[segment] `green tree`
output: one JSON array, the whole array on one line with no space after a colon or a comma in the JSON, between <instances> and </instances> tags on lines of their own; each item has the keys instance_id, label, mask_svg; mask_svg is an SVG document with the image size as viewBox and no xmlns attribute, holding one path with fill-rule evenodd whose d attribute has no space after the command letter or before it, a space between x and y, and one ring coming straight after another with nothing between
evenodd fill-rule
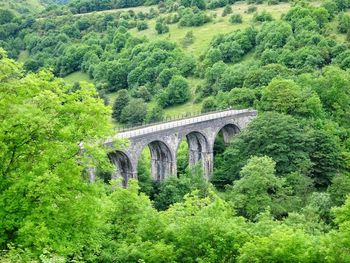
<instances>
[{"instance_id":1,"label":"green tree","mask_svg":"<svg viewBox=\"0 0 350 263\"><path fill-rule=\"evenodd\" d=\"M173 176L170 177L160 184L159 193L155 197L154 201L155 207L159 210L165 210L172 204L183 201L185 195L190 192L194 190L200 190L201 196L205 196L208 189L208 185L205 180L203 176L199 165L193 169L188 168L184 174L179 175L179 177Z\"/></svg>"},{"instance_id":2,"label":"green tree","mask_svg":"<svg viewBox=\"0 0 350 263\"><path fill-rule=\"evenodd\" d=\"M332 184L329 186L328 191L330 195L332 201L335 206L339 206L344 204L345 201L347 196L350 192L350 175L347 173L343 173L345 174L340 174L335 176L332 180Z\"/></svg>"},{"instance_id":3,"label":"green tree","mask_svg":"<svg viewBox=\"0 0 350 263\"><path fill-rule=\"evenodd\" d=\"M14 13L11 10L7 9L0 9L0 25L6 24L11 22L15 17Z\"/></svg>"},{"instance_id":4,"label":"green tree","mask_svg":"<svg viewBox=\"0 0 350 263\"><path fill-rule=\"evenodd\" d=\"M338 23L338 31L341 33L347 33L349 31L350 25L350 16L345 14L341 14L340 16L339 14Z\"/></svg>"},{"instance_id":5,"label":"green tree","mask_svg":"<svg viewBox=\"0 0 350 263\"><path fill-rule=\"evenodd\" d=\"M346 262L350 260L350 256L348 250L350 243L350 220L349 222L350 214L350 197L348 196L343 206L336 208L334 208L332 212L334 213L335 217L334 222L337 224L338 228L337 230L333 230L328 233L322 241L323 245L323 251L327 256L330 261L337 262Z\"/></svg>"},{"instance_id":6,"label":"green tree","mask_svg":"<svg viewBox=\"0 0 350 263\"><path fill-rule=\"evenodd\" d=\"M275 213L281 212L280 203L276 201L281 193L284 182L284 180L275 176L275 162L269 157L251 157L247 162L247 164L240 170L240 179L234 182L234 185L228 189L227 195L234 204L235 209L237 210L238 214L242 215L251 220L254 220L257 215L269 208Z\"/></svg>"},{"instance_id":7,"label":"green tree","mask_svg":"<svg viewBox=\"0 0 350 263\"><path fill-rule=\"evenodd\" d=\"M149 110L148 111L146 118L146 122L149 123L162 121L164 117L164 111L160 105L156 105Z\"/></svg>"},{"instance_id":8,"label":"green tree","mask_svg":"<svg viewBox=\"0 0 350 263\"><path fill-rule=\"evenodd\" d=\"M341 125L345 127L350 127L350 104L348 103L350 99L350 78L347 72L336 67L331 66L325 68L321 76L317 78L314 78L310 76L306 76L306 78L302 80L301 85L308 85L312 87L318 94L320 98L324 108L329 115L336 121Z\"/></svg>"},{"instance_id":9,"label":"green tree","mask_svg":"<svg viewBox=\"0 0 350 263\"><path fill-rule=\"evenodd\" d=\"M209 112L217 109L217 103L214 97L209 97L203 100L201 112Z\"/></svg>"},{"instance_id":10,"label":"green tree","mask_svg":"<svg viewBox=\"0 0 350 263\"><path fill-rule=\"evenodd\" d=\"M312 167L310 176L313 178L315 186L320 189L328 187L331 183L333 177L339 173L342 165L341 154L341 149L338 143L338 138L332 135L328 132L322 129L310 131L310 140L309 147L310 145L309 153L310 159L312 163Z\"/></svg>"},{"instance_id":11,"label":"green tree","mask_svg":"<svg viewBox=\"0 0 350 263\"><path fill-rule=\"evenodd\" d=\"M145 121L147 114L147 106L143 99L133 99L129 101L129 102L122 110L120 118L120 121L123 123L135 125L137 124L141 124Z\"/></svg>"},{"instance_id":12,"label":"green tree","mask_svg":"<svg viewBox=\"0 0 350 263\"><path fill-rule=\"evenodd\" d=\"M317 252L318 244L319 240L315 237L307 233L301 229L284 226L278 226L272 230L271 234L267 236L257 236L242 246L241 253L238 258L238 262L242 263L245 262L279 262L282 258L284 262L318 262L320 259Z\"/></svg>"},{"instance_id":13,"label":"green tree","mask_svg":"<svg viewBox=\"0 0 350 263\"><path fill-rule=\"evenodd\" d=\"M7 250L7 244L11 244L19 261L27 261L36 258L46 250L63 257L96 259L97 252L100 248L99 240L103 239L102 225L104 213L102 209L101 189L99 184L90 184L82 178L86 173L86 168L99 162L107 164L104 150L88 145L98 139L103 139L110 134L109 116L111 112L98 97L95 88L91 85L80 85L79 89L73 91L59 79L55 78L49 71L25 75L17 64L7 58L5 52L0 49L0 119L2 124L0 128L0 178L0 215L2 219L0 223L0 245L2 250ZM85 149L81 152L81 146L84 141Z\"/></svg>"},{"instance_id":14,"label":"green tree","mask_svg":"<svg viewBox=\"0 0 350 263\"><path fill-rule=\"evenodd\" d=\"M181 76L177 75L175 75L171 79L167 88L167 99L165 103L166 106L175 105L183 103L187 101L190 97L190 89L187 80Z\"/></svg>"},{"instance_id":15,"label":"green tree","mask_svg":"<svg viewBox=\"0 0 350 263\"><path fill-rule=\"evenodd\" d=\"M322 105L318 96L313 90L309 89L304 90L293 81L291 80L278 79L274 79L262 92L262 97L259 105L262 110L269 111L276 111L281 113L304 117L322 118L323 112Z\"/></svg>"},{"instance_id":16,"label":"green tree","mask_svg":"<svg viewBox=\"0 0 350 263\"><path fill-rule=\"evenodd\" d=\"M113 104L113 108L112 117L118 121L121 121L121 116L122 112L126 105L128 105L130 98L128 91L124 89L117 91L117 96Z\"/></svg>"},{"instance_id":17,"label":"green tree","mask_svg":"<svg viewBox=\"0 0 350 263\"><path fill-rule=\"evenodd\" d=\"M311 164L308 152L308 138L301 126L299 121L290 116L277 113L270 113L261 114L255 119L250 124L246 129L235 136L225 151L223 157L223 161L220 167L216 168L212 181L217 186L221 188L239 178L239 171L247 162L250 156L254 155L259 156L265 155L272 158L276 163L276 176L286 175L291 172L299 171L303 174L310 171Z\"/></svg>"}]
</instances>

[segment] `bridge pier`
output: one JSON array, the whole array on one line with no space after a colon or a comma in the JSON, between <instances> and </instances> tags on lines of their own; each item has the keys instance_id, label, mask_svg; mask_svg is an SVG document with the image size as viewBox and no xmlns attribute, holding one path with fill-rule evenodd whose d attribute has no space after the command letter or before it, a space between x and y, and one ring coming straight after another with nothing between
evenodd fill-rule
<instances>
[{"instance_id":1,"label":"bridge pier","mask_svg":"<svg viewBox=\"0 0 350 263\"><path fill-rule=\"evenodd\" d=\"M212 150L211 152L206 152L202 153L203 155L203 160L202 164L203 170L203 175L207 181L212 176L213 172L213 164L214 158Z\"/></svg>"}]
</instances>

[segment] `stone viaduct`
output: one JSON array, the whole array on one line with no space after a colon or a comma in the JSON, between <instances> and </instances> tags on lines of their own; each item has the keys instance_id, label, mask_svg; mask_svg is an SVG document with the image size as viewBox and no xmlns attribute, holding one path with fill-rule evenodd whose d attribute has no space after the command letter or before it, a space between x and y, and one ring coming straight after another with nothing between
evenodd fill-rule
<instances>
[{"instance_id":1,"label":"stone viaduct","mask_svg":"<svg viewBox=\"0 0 350 263\"><path fill-rule=\"evenodd\" d=\"M189 152L189 165L192 166L201 161L204 176L208 179L211 175L213 170L213 150L215 138L221 130L225 143L228 143L230 139L242 129L256 116L257 112L253 110L234 110L230 109L221 111L209 113L193 117L145 126L118 133L115 138L107 141L106 145L110 147L109 158L116 167L116 171L111 178L123 177L123 185L126 186L129 178L137 178L137 164L143 149L148 146L151 154L151 174L154 180L163 181L167 176L176 175L177 169L176 163L178 147L183 139L187 140ZM122 148L116 148L113 143L121 139L128 139L127 145Z\"/></svg>"}]
</instances>

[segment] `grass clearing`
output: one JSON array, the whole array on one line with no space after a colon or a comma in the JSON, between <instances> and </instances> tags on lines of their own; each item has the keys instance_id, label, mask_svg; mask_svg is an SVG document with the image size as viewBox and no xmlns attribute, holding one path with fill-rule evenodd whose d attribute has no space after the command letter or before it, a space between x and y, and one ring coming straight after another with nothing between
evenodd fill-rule
<instances>
[{"instance_id":1,"label":"grass clearing","mask_svg":"<svg viewBox=\"0 0 350 263\"><path fill-rule=\"evenodd\" d=\"M76 72L74 72L68 75L63 78L64 79L66 83L70 84L74 84L76 82L87 81L85 82L92 83L92 81L88 75L89 74L79 71Z\"/></svg>"},{"instance_id":2,"label":"grass clearing","mask_svg":"<svg viewBox=\"0 0 350 263\"><path fill-rule=\"evenodd\" d=\"M18 62L23 63L27 62L26 61L29 57L29 52L26 50L22 50L19 55L18 58Z\"/></svg>"},{"instance_id":3,"label":"grass clearing","mask_svg":"<svg viewBox=\"0 0 350 263\"><path fill-rule=\"evenodd\" d=\"M189 115L198 114L201 110L201 103L194 104L192 101L190 101L184 104L174 106L167 108L164 109L164 114L166 118L174 117L175 118L180 118L186 116L184 115Z\"/></svg>"}]
</instances>

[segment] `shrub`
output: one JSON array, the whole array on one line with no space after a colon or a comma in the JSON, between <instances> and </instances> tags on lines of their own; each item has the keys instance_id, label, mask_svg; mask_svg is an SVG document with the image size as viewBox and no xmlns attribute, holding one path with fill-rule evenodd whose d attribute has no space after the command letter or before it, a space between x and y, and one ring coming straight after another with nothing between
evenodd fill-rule
<instances>
[{"instance_id":1,"label":"shrub","mask_svg":"<svg viewBox=\"0 0 350 263\"><path fill-rule=\"evenodd\" d=\"M257 7L255 6L249 6L247 10L248 15L249 14L253 13L257 11Z\"/></svg>"},{"instance_id":2,"label":"shrub","mask_svg":"<svg viewBox=\"0 0 350 263\"><path fill-rule=\"evenodd\" d=\"M158 34L163 34L169 32L169 28L165 23L163 20L157 20L155 27L156 30Z\"/></svg>"},{"instance_id":3,"label":"shrub","mask_svg":"<svg viewBox=\"0 0 350 263\"><path fill-rule=\"evenodd\" d=\"M261 22L272 21L273 19L272 15L264 10L264 11L258 14L255 14L253 18L253 21L256 22Z\"/></svg>"},{"instance_id":4,"label":"shrub","mask_svg":"<svg viewBox=\"0 0 350 263\"><path fill-rule=\"evenodd\" d=\"M137 26L138 31L140 31L148 29L148 25L147 22L143 21L139 21L141 22L138 22L136 28Z\"/></svg>"},{"instance_id":5,"label":"shrub","mask_svg":"<svg viewBox=\"0 0 350 263\"><path fill-rule=\"evenodd\" d=\"M242 23L242 16L239 14L234 14L232 16L231 14L229 21L231 22L229 23L235 24Z\"/></svg>"},{"instance_id":6,"label":"shrub","mask_svg":"<svg viewBox=\"0 0 350 263\"><path fill-rule=\"evenodd\" d=\"M232 13L232 7L230 5L226 5L223 11L222 15L223 17L227 16L227 15Z\"/></svg>"}]
</instances>

